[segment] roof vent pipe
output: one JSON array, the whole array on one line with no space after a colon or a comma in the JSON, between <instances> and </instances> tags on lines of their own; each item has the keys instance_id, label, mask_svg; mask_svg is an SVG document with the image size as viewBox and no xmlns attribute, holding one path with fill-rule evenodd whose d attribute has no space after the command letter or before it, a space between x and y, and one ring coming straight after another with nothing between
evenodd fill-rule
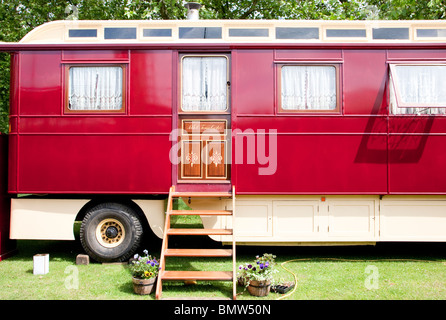
<instances>
[{"instance_id":1,"label":"roof vent pipe","mask_svg":"<svg viewBox=\"0 0 446 320\"><path fill-rule=\"evenodd\" d=\"M199 9L201 8L201 4L194 2L188 2L190 3L186 3L185 6L188 11L187 12L187 20L199 20Z\"/></svg>"}]
</instances>

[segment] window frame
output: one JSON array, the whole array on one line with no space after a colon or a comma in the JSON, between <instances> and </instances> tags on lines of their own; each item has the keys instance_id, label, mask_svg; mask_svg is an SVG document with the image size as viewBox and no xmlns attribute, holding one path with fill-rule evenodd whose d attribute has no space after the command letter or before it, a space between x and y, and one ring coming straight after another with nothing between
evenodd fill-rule
<instances>
[{"instance_id":1,"label":"window frame","mask_svg":"<svg viewBox=\"0 0 446 320\"><path fill-rule=\"evenodd\" d=\"M128 76L127 73L128 68L127 64L123 63L68 63L64 65L64 114L125 114L127 109L127 80ZM69 108L69 97L70 75L70 67L120 67L122 70L122 104L120 109L112 110L73 110Z\"/></svg>"},{"instance_id":2,"label":"window frame","mask_svg":"<svg viewBox=\"0 0 446 320\"><path fill-rule=\"evenodd\" d=\"M438 62L426 62L416 63L404 62L400 63L397 62L393 63L389 63L388 79L389 83L388 98L389 114L394 115L401 116L407 116L420 114L416 112L411 113L401 114L394 113L391 104L391 92L390 87L392 87L394 93L396 106L397 109L407 109L411 108L418 109L431 109L446 108L446 104L437 104L432 105L420 104L406 103L402 102L402 98L400 93L398 81L399 80L395 81L396 67L401 66L421 66L419 67L428 66L441 66L446 67L446 62L442 63ZM446 114L434 114L445 116ZM428 115L434 115L432 114L425 114Z\"/></svg>"},{"instance_id":3,"label":"window frame","mask_svg":"<svg viewBox=\"0 0 446 320\"><path fill-rule=\"evenodd\" d=\"M231 61L229 53L215 53L210 54L190 53L184 53L179 55L179 62L178 83L179 87L178 98L178 114L213 114L230 114L231 106L230 104L231 100ZM200 58L207 57L222 57L226 58L227 62L226 67L226 110L213 111L199 110L194 111L190 110L183 110L183 60L189 57L196 57Z\"/></svg>"},{"instance_id":4,"label":"window frame","mask_svg":"<svg viewBox=\"0 0 446 320\"><path fill-rule=\"evenodd\" d=\"M290 63L278 62L276 68L277 66L277 109L278 113L283 114L325 114L341 114L341 68L342 63L338 62L319 62L315 63L305 62L288 62ZM301 67L317 66L334 67L336 79L335 78L336 86L336 107L333 109L307 109L303 110L299 109L291 110L293 109L284 109L282 106L282 68L289 66L303 66Z\"/></svg>"}]
</instances>

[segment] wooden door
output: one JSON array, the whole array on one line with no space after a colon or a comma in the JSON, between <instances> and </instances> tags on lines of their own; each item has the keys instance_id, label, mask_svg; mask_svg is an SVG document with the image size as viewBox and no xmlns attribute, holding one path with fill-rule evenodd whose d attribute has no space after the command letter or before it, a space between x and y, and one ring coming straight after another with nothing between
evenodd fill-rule
<instances>
[{"instance_id":1,"label":"wooden door","mask_svg":"<svg viewBox=\"0 0 446 320\"><path fill-rule=\"evenodd\" d=\"M211 182L212 180L225 181L230 179L229 173L227 125L227 120L223 119L181 119L181 131L179 156L181 160L179 168L179 181L204 181Z\"/></svg>"},{"instance_id":2,"label":"wooden door","mask_svg":"<svg viewBox=\"0 0 446 320\"><path fill-rule=\"evenodd\" d=\"M214 183L229 182L230 178L229 154L230 130L230 55L221 53L215 54L188 54L179 55L179 74L178 83L179 87L178 106L179 148L178 182L193 183L197 182Z\"/></svg>"}]
</instances>

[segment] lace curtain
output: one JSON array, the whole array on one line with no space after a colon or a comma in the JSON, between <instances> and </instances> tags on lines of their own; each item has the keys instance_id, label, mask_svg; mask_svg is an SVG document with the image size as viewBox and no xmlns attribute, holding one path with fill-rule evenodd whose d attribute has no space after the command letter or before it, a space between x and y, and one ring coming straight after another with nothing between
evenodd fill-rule
<instances>
[{"instance_id":1,"label":"lace curtain","mask_svg":"<svg viewBox=\"0 0 446 320\"><path fill-rule=\"evenodd\" d=\"M389 91L390 95L390 105L393 114L446 114L446 108L437 108L442 105L446 106L446 65L397 65L391 67L391 71ZM408 106L413 105L422 106L414 108L405 108L404 105ZM399 94L397 103L395 88L397 89Z\"/></svg>"},{"instance_id":2,"label":"lace curtain","mask_svg":"<svg viewBox=\"0 0 446 320\"><path fill-rule=\"evenodd\" d=\"M281 70L281 93L282 109L287 110L332 110L336 109L337 102L336 91L336 69L332 66L283 66Z\"/></svg>"},{"instance_id":3,"label":"lace curtain","mask_svg":"<svg viewBox=\"0 0 446 320\"><path fill-rule=\"evenodd\" d=\"M227 107L227 61L226 57L184 57L182 64L182 111L225 111Z\"/></svg>"},{"instance_id":4,"label":"lace curtain","mask_svg":"<svg viewBox=\"0 0 446 320\"><path fill-rule=\"evenodd\" d=\"M118 110L122 108L123 72L121 67L71 67L69 70L69 110Z\"/></svg>"}]
</instances>

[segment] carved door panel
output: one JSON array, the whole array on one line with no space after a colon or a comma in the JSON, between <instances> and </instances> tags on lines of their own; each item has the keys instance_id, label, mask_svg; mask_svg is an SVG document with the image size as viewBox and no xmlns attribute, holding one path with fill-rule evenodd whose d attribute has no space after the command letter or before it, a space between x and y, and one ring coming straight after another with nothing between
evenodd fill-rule
<instances>
[{"instance_id":1,"label":"carved door panel","mask_svg":"<svg viewBox=\"0 0 446 320\"><path fill-rule=\"evenodd\" d=\"M208 181L213 180L230 180L229 173L226 127L227 129L227 121L223 120L193 119L195 120L183 119L181 122L180 152L179 181L204 180Z\"/></svg>"}]
</instances>

